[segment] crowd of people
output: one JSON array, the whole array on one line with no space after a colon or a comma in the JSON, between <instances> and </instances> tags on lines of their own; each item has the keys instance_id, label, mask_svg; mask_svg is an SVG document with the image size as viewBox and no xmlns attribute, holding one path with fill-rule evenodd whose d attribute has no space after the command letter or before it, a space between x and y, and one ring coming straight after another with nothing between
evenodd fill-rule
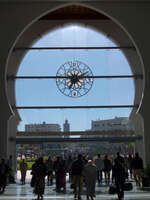
<instances>
[{"instance_id":1,"label":"crowd of people","mask_svg":"<svg viewBox=\"0 0 150 200\"><path fill-rule=\"evenodd\" d=\"M30 185L33 187L33 192L37 195L37 199L43 199L45 189L45 185L50 186L54 184L54 180L55 178L56 189L55 187L57 193L66 193L66 177L68 173L69 179L71 189L73 189L74 199L81 200L82 191L83 187L86 187L86 194L87 200L93 200L96 196L95 188L97 183L99 187L103 184L109 186L114 184L116 188L116 192L119 200L122 200L124 197L124 185L126 181L130 179L135 179L136 185L140 187L142 183L142 179L143 161L137 152L133 158L132 155L127 156L121 156L119 151L114 159L110 159L108 155L103 156L99 154L95 158L90 158L86 155L79 154L76 158L69 156L65 160L63 157L59 156L54 160L50 155L46 161L42 158L44 157L39 157L32 166L32 172L31 170L32 177ZM0 165L0 189L1 193L3 193L7 184L13 180L13 184L15 182L10 174L12 166L11 157L6 164L5 159L2 159ZM20 164L21 179L21 183L23 186L26 182L27 163L23 158ZM47 179L47 183L45 182Z\"/></svg>"}]
</instances>

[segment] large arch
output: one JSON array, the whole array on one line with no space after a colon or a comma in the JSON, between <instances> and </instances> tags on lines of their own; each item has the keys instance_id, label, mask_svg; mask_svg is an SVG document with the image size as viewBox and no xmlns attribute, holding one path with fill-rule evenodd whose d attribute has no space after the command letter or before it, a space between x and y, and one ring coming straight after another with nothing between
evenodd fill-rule
<instances>
[{"instance_id":1,"label":"large arch","mask_svg":"<svg viewBox=\"0 0 150 200\"><path fill-rule=\"evenodd\" d=\"M101 32L112 40L119 46L134 47L130 49L121 49L127 59L131 67L132 73L136 75L137 74L143 74L143 69L140 60L133 43L131 40L121 27L113 21L108 17L96 11L89 8L77 5L71 5L69 6L60 8L53 11L41 17L28 28L19 38L15 45L9 58L7 76L16 76L17 71L22 59L25 55L27 50L25 51L18 51L17 48L24 47L31 47L33 43L39 39L42 35L59 27L63 26L67 24L75 23L86 26ZM144 86L142 79L134 79L135 89L135 94L134 105L140 105L141 100L142 98L142 94ZM8 80L8 96L10 104L16 106L15 91L15 82ZM17 128L17 124L19 123L20 117L17 110L14 109L16 125L15 128ZM137 111L137 108L134 108L131 113L131 118L134 117ZM14 136L14 133L10 133L9 136L12 137ZM12 123L10 119L10 127ZM12 127L11 130L16 131ZM94 23L92 22L94 18ZM11 152L13 150L13 146L12 148ZM63 19L60 17L63 16ZM14 118L13 123L14 125Z\"/></svg>"},{"instance_id":2,"label":"large arch","mask_svg":"<svg viewBox=\"0 0 150 200\"><path fill-rule=\"evenodd\" d=\"M39 39L42 35L47 33L47 32L70 23L75 23L91 27L91 28L101 32L115 42L119 46L134 47L130 49L122 49L122 51L126 57L131 67L132 73L136 75L137 74L143 74L144 72L138 55L134 46L132 42L128 36L121 27L120 27L108 17L89 8L81 6L75 5L69 5L71 6L64 7L51 12L44 16L40 18L24 32L17 42L10 57L8 67L8 71L7 76L15 76L17 72L20 63L27 50L22 51L18 51L15 49L22 47L31 47L34 42ZM134 105L140 105L141 100L142 98L142 94L144 86L142 79L134 79L135 87L135 94ZM12 105L16 105L15 100L15 90L14 85L8 93L10 101ZM131 113L131 117L137 112L137 108L134 108ZM63 19L60 19L60 16L63 16ZM71 15L70 19L67 18ZM83 19L78 19L78 17ZM93 19L95 20L93 24ZM11 87L8 87L8 91L9 89ZM11 92L13 88L13 93Z\"/></svg>"},{"instance_id":3,"label":"large arch","mask_svg":"<svg viewBox=\"0 0 150 200\"><path fill-rule=\"evenodd\" d=\"M19 42L24 44L28 44L28 45L32 43L31 41L26 41L25 43L25 37L24 38L21 36L23 36L28 33L29 34L28 30L30 30L30 36L33 29L29 29L26 31L21 35L20 33L28 27L29 27L29 24L36 23L32 26L36 25L37 19L38 18L39 18L47 12L49 12L46 10L51 10L55 9L59 7L63 7L65 5L58 3L51 3L53 4L48 3L43 6L39 7L41 5L40 3L36 5L34 15L31 8L29 9L29 5L27 3L26 7L30 12L30 13L27 18L23 19L22 24L17 21L16 26L18 29L15 30L8 40L6 44L7 47L2 56L2 60L1 63L5 66L9 65L8 66L7 75L13 75L17 72L17 68L14 67L15 65L18 66L20 59L23 55L18 55L18 60L17 58L12 51L14 44L18 46ZM90 7L98 11L100 10L101 11L108 14L110 16L117 22L121 22L120 23L126 32L130 32L130 38L134 38L134 45L136 45L136 49L138 50L138 55L136 52L128 54L127 52L124 52L127 57L128 60L131 64L133 73L137 73L144 74L143 65L142 61L148 62L145 56L148 55L141 52L141 56L140 56L138 48L141 40L137 39L140 38L139 34L136 34L135 27L132 28L130 25L129 19L125 17L125 12L129 9L129 12L129 13L134 10L133 9L128 7L130 6L125 3L125 7L124 8L118 3L114 8L112 4L112 3L107 4L105 3L99 3L101 4L89 2L91 3L85 4L85 6ZM142 94L144 86L143 80L138 80L135 85L136 95L135 100L135 104L136 102L140 103L141 102ZM119 34L121 40L122 37L122 43L119 44L124 44L123 41L127 44L131 44L132 46L133 40L131 41L122 29L119 28L122 33L123 31L123 34ZM12 87L10 91L9 89L10 87L10 83L8 83L7 88L8 88L9 100L12 104L15 103L14 92L14 87ZM22 4L18 12L22 14L26 12ZM12 19L13 20L17 17L15 13L11 15L13 16L11 20L9 19L10 22L6 22L6 24L10 24ZM145 115L147 115L147 111L143 108L142 110ZM9 62L5 62L6 60L6 55L8 59L8 54L9 56ZM7 10L11 9L11 4L9 7L7 4ZM94 20L95 23L99 24L99 20ZM111 30L110 29L111 25L107 27L104 28ZM55 23L51 19L51 25ZM14 7L13 6L14 12L15 10L18 15L18 13ZM131 21L132 21L136 20L133 17ZM48 5L50 6L51 9L48 9ZM88 23L84 19L84 23ZM18 35L19 35L19 39L16 39ZM138 5L138 9L140 9L140 6ZM116 23L112 22L114 26L114 24ZM21 41L21 38L24 39ZM31 5L30 3L30 7L32 7ZM133 11L132 15L134 15ZM5 7L4 5L3 10ZM10 27L9 26L8 31ZM12 58L15 57L15 59ZM147 102L147 100L144 101ZM30 28L32 27L31 25ZM113 37L112 38L115 40ZM7 73L2 73L5 74ZM148 100L148 95L147 98Z\"/></svg>"}]
</instances>

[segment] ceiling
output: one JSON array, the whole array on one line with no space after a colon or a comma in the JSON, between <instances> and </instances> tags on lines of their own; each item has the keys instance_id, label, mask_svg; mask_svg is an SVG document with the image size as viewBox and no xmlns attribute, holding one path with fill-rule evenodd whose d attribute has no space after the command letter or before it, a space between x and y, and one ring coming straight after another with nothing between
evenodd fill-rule
<instances>
[{"instance_id":1,"label":"ceiling","mask_svg":"<svg viewBox=\"0 0 150 200\"><path fill-rule=\"evenodd\" d=\"M127 3L136 2L143 2L141 3L146 2L150 2L150 0L0 0L0 3L33 3L37 2L41 3L52 2L71 2L69 3L78 2L129 2Z\"/></svg>"},{"instance_id":2,"label":"ceiling","mask_svg":"<svg viewBox=\"0 0 150 200\"><path fill-rule=\"evenodd\" d=\"M97 20L95 19L102 20L109 20L109 18L104 15L97 12L93 10L86 7L84 7L76 5L71 5L73 6L69 6L58 9L46 15L39 20L58 20L60 19L65 20L69 19L74 20L72 19L79 20L77 19L88 20L93 20L91 19Z\"/></svg>"}]
</instances>

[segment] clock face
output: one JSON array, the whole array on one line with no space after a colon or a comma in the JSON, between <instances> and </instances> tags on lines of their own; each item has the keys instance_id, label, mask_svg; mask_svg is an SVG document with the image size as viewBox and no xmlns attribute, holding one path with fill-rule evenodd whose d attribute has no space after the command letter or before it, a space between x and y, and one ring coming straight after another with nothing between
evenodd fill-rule
<instances>
[{"instance_id":1,"label":"clock face","mask_svg":"<svg viewBox=\"0 0 150 200\"><path fill-rule=\"evenodd\" d=\"M56 77L56 83L58 88L64 95L75 98L80 97L88 93L92 87L93 83L93 75L91 70L85 63L75 60L73 61L71 61L67 62L60 66L60 67L57 72Z\"/></svg>"}]
</instances>

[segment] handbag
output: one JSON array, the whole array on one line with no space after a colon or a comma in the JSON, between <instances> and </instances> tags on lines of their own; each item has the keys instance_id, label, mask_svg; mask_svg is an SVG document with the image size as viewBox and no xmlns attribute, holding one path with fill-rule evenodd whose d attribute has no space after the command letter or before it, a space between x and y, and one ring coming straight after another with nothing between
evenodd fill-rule
<instances>
[{"instance_id":1,"label":"handbag","mask_svg":"<svg viewBox=\"0 0 150 200\"><path fill-rule=\"evenodd\" d=\"M150 181L148 177L142 177L142 186L145 187L149 187L150 185Z\"/></svg>"},{"instance_id":2,"label":"handbag","mask_svg":"<svg viewBox=\"0 0 150 200\"><path fill-rule=\"evenodd\" d=\"M125 182L124 185L124 191L129 191L133 189L133 186L131 182Z\"/></svg>"},{"instance_id":3,"label":"handbag","mask_svg":"<svg viewBox=\"0 0 150 200\"><path fill-rule=\"evenodd\" d=\"M31 187L34 187L35 185L35 178L36 177L32 176L30 184Z\"/></svg>"},{"instance_id":4,"label":"handbag","mask_svg":"<svg viewBox=\"0 0 150 200\"><path fill-rule=\"evenodd\" d=\"M109 189L108 193L111 194L116 194L117 192L116 186L117 185L113 184L109 186Z\"/></svg>"},{"instance_id":5,"label":"handbag","mask_svg":"<svg viewBox=\"0 0 150 200\"><path fill-rule=\"evenodd\" d=\"M75 188L75 184L73 183L71 183L70 188L73 189Z\"/></svg>"}]
</instances>

